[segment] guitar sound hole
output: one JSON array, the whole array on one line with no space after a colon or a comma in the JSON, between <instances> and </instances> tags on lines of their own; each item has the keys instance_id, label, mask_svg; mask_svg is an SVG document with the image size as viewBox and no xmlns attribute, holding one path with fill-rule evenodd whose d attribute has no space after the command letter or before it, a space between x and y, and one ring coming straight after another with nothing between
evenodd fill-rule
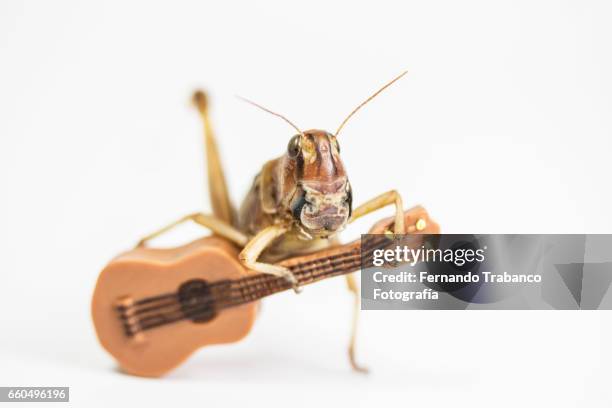
<instances>
[{"instance_id":1,"label":"guitar sound hole","mask_svg":"<svg viewBox=\"0 0 612 408\"><path fill-rule=\"evenodd\" d=\"M201 323L209 321L216 316L215 303L210 287L206 281L199 279L194 279L183 283L179 288L178 292L178 296L182 311L186 318L195 323Z\"/></svg>"}]
</instances>

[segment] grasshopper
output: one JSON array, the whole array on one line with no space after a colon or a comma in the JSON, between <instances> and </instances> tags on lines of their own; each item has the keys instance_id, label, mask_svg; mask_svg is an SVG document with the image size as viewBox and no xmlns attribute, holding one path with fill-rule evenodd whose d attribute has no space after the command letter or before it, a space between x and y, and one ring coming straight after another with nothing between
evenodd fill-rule
<instances>
[{"instance_id":1,"label":"grasshopper","mask_svg":"<svg viewBox=\"0 0 612 408\"><path fill-rule=\"evenodd\" d=\"M233 242L241 249L239 260L245 267L255 271L283 277L293 284L296 294L300 291L295 276L286 268L273 263L290 256L311 252L339 244L337 235L349 223L373 211L389 205L395 205L395 215L391 233L398 234L424 229L423 225L406 227L404 223L402 197L395 189L384 193L353 209L352 189L340 155L338 135L351 117L367 103L407 73L403 72L378 90L355 108L342 122L335 133L314 129L303 131L285 117L247 99L241 99L285 121L297 131L291 138L283 155L264 164L237 212L231 204L208 110L209 106L206 94L201 91L194 92L193 101L203 120L209 190L212 207L212 214L197 213L189 214L143 238L137 245L142 247L150 240L185 222L192 221ZM356 371L367 371L356 363L355 352L359 299L358 288L353 275L346 275L348 289L354 294L355 306L348 352L351 365Z\"/></svg>"}]
</instances>

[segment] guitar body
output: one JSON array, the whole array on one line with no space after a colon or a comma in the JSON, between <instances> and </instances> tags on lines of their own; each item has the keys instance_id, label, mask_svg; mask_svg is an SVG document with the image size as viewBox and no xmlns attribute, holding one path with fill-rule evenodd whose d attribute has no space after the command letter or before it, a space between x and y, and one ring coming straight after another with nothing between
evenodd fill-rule
<instances>
[{"instance_id":1,"label":"guitar body","mask_svg":"<svg viewBox=\"0 0 612 408\"><path fill-rule=\"evenodd\" d=\"M110 262L98 278L92 302L92 315L98 338L103 347L118 361L122 369L131 374L149 377L161 376L178 365L197 349L206 345L235 342L245 337L251 329L256 317L258 302L253 302L218 311L215 315L205 318L180 320L142 331L133 317L134 303L141 299L152 299L149 303L140 306L140 311L149 305L165 305L150 321L156 322L163 317L171 316L182 304L174 298L156 300L152 298L161 294L175 294L185 282L203 281L210 282L247 277L254 274L240 265L237 260L238 250L227 241L214 237L206 237L181 247L168 249L137 248L122 254ZM126 335L126 324L134 329Z\"/></svg>"}]
</instances>

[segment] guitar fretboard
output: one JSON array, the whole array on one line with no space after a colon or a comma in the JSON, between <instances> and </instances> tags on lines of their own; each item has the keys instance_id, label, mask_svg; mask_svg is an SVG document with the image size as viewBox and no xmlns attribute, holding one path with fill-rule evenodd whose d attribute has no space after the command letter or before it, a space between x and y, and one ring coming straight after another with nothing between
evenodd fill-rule
<instances>
[{"instance_id":1,"label":"guitar fretboard","mask_svg":"<svg viewBox=\"0 0 612 408\"><path fill-rule=\"evenodd\" d=\"M257 274L235 280L225 280L213 282L195 281L186 282L178 291L149 297L136 300L128 306L117 306L117 310L127 336L132 336L138 332L187 319L197 322L204 322L210 320L221 310L249 303L279 292L293 288L285 278L267 274ZM301 287L321 280L358 271L364 265L370 265L372 249L384 248L394 242L384 235L369 235L364 241L358 240L323 251L282 261L279 265L289 268L298 280ZM416 247L422 243L420 236L414 234L411 246ZM362 251L369 256L362 256Z\"/></svg>"},{"instance_id":2,"label":"guitar fretboard","mask_svg":"<svg viewBox=\"0 0 612 408\"><path fill-rule=\"evenodd\" d=\"M323 252L294 258L279 263L279 265L289 268L297 279L300 286L304 286L321 280L354 272L361 268L361 244L359 240L348 244L336 247ZM222 307L231 307L258 300L273 294L290 289L292 285L284 278L266 274L259 274L244 278L231 282L230 293L221 304ZM378 240L371 240L366 244L373 247L389 240L382 235Z\"/></svg>"}]
</instances>

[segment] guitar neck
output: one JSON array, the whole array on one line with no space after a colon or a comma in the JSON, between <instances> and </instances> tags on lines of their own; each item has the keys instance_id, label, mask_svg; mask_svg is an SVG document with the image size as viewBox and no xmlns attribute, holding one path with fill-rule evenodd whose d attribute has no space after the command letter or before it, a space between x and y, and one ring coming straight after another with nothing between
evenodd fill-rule
<instances>
[{"instance_id":1,"label":"guitar neck","mask_svg":"<svg viewBox=\"0 0 612 408\"><path fill-rule=\"evenodd\" d=\"M289 268L297 279L300 286L307 285L321 280L354 272L361 268L362 260L361 240L357 240L347 244L331 248L325 251L284 260L279 265ZM292 289L292 285L284 278L266 274L259 274L228 282L222 295L218 297L217 306L223 308L232 307L255 301L279 292ZM381 235L368 241L365 245L367 249L382 246L390 241L385 236Z\"/></svg>"}]
</instances>

